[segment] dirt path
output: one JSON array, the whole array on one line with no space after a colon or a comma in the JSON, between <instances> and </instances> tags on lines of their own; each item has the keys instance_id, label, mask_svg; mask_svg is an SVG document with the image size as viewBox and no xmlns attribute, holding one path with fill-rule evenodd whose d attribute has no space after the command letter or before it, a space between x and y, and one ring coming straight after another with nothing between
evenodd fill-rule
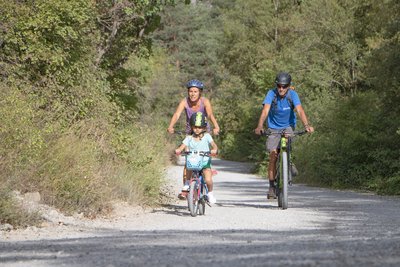
<instances>
[{"instance_id":1,"label":"dirt path","mask_svg":"<svg viewBox=\"0 0 400 267\"><path fill-rule=\"evenodd\" d=\"M213 207L207 207L205 216L190 217L186 203L175 199L163 207L153 210L145 210L119 205L114 218L91 221L78 218L59 218L65 222L53 224L43 228L37 228L8 232L2 232L0 246L0 266L152 266L156 264L162 266L280 266L284 265L301 266L400 266L400 202L398 198L382 197L369 194L335 191L298 185L292 186L289 191L289 210L278 210L276 201L266 201L267 182L249 173L249 164L215 160L214 165L219 174L214 178L215 186L215 195L218 201ZM167 177L171 180L171 192L177 193L180 187L181 166L173 166L168 171Z\"/></svg>"}]
</instances>

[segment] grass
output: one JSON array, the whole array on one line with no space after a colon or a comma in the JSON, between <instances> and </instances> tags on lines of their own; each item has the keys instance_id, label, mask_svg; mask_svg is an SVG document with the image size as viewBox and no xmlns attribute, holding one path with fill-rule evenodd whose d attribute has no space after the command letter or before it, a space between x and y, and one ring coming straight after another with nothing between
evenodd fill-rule
<instances>
[{"instance_id":1,"label":"grass","mask_svg":"<svg viewBox=\"0 0 400 267\"><path fill-rule=\"evenodd\" d=\"M25 210L19 205L9 189L5 188L0 188L0 224L10 224L17 228L20 227L24 227L30 225L36 225L42 220L39 214L35 212L29 212Z\"/></svg>"}]
</instances>

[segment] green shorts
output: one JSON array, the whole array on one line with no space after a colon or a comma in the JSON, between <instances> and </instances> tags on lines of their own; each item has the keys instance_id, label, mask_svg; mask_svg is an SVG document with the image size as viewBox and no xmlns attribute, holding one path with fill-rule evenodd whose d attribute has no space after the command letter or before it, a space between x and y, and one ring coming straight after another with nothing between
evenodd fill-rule
<instances>
[{"instance_id":1,"label":"green shorts","mask_svg":"<svg viewBox=\"0 0 400 267\"><path fill-rule=\"evenodd\" d=\"M203 162L203 169L211 168L211 156L209 159L205 164Z\"/></svg>"}]
</instances>

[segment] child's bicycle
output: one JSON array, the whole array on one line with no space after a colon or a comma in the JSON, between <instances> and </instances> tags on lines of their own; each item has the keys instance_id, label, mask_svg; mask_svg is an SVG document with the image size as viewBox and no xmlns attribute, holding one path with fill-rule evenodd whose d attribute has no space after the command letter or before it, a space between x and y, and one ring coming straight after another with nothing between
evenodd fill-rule
<instances>
[{"instance_id":1,"label":"child's bicycle","mask_svg":"<svg viewBox=\"0 0 400 267\"><path fill-rule=\"evenodd\" d=\"M274 135L281 135L280 142L278 149L278 157L276 166L275 185L276 194L278 201L278 206L284 209L288 209L288 185L292 185L292 174L291 167L292 165L290 153L291 153L291 144L293 136L299 136L308 132L306 131L296 131L292 133L287 133L286 134L284 130L276 133L267 132L269 131L263 132L263 135L267 136Z\"/></svg>"},{"instance_id":2,"label":"child's bicycle","mask_svg":"<svg viewBox=\"0 0 400 267\"><path fill-rule=\"evenodd\" d=\"M195 217L197 214L201 215L205 215L205 208L206 204L211 206L207 196L208 192L208 188L204 179L202 171L202 163L204 156L209 156L212 154L208 151L190 151L186 152L182 152L181 154L186 156L186 166L187 170L191 170L192 174L189 183L189 192L187 198L188 206L191 216Z\"/></svg>"}]
</instances>

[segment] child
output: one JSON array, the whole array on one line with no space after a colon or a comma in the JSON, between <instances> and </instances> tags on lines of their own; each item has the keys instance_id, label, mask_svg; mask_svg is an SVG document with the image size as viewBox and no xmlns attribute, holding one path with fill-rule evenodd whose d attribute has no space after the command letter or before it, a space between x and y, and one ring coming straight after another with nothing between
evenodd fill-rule
<instances>
[{"instance_id":1,"label":"child","mask_svg":"<svg viewBox=\"0 0 400 267\"><path fill-rule=\"evenodd\" d=\"M216 144L213 140L210 134L205 131L207 131L206 127L207 127L206 119L205 115L201 112L195 112L190 118L190 124L192 131L192 135L186 136L181 145L174 151L179 155L183 150L190 151L209 151L213 154L217 154L218 148ZM204 156L203 161L203 170L202 170L208 189L208 196L209 202L213 204L217 202L213 194L213 184L211 166L211 157ZM181 190L187 194L189 188L188 181L186 178L184 188ZM191 171L187 169L187 177L191 177ZM210 150L210 144L212 149Z\"/></svg>"},{"instance_id":2,"label":"child","mask_svg":"<svg viewBox=\"0 0 400 267\"><path fill-rule=\"evenodd\" d=\"M190 123L190 119L193 114L197 112L201 112L206 116L213 125L213 134L218 135L220 130L217 122L214 116L210 100L202 96L204 85L201 81L195 79L190 81L186 84L187 92L187 97L183 98L180 102L176 110L171 119L169 126L167 130L171 134L175 132L174 130L174 126L181 116L182 112L184 112L186 116L186 134L191 135L192 133ZM183 170L183 183L184 185L187 178L186 165ZM186 199L187 190L177 196L181 199ZM210 132L211 128L208 122L207 131Z\"/></svg>"}]
</instances>

